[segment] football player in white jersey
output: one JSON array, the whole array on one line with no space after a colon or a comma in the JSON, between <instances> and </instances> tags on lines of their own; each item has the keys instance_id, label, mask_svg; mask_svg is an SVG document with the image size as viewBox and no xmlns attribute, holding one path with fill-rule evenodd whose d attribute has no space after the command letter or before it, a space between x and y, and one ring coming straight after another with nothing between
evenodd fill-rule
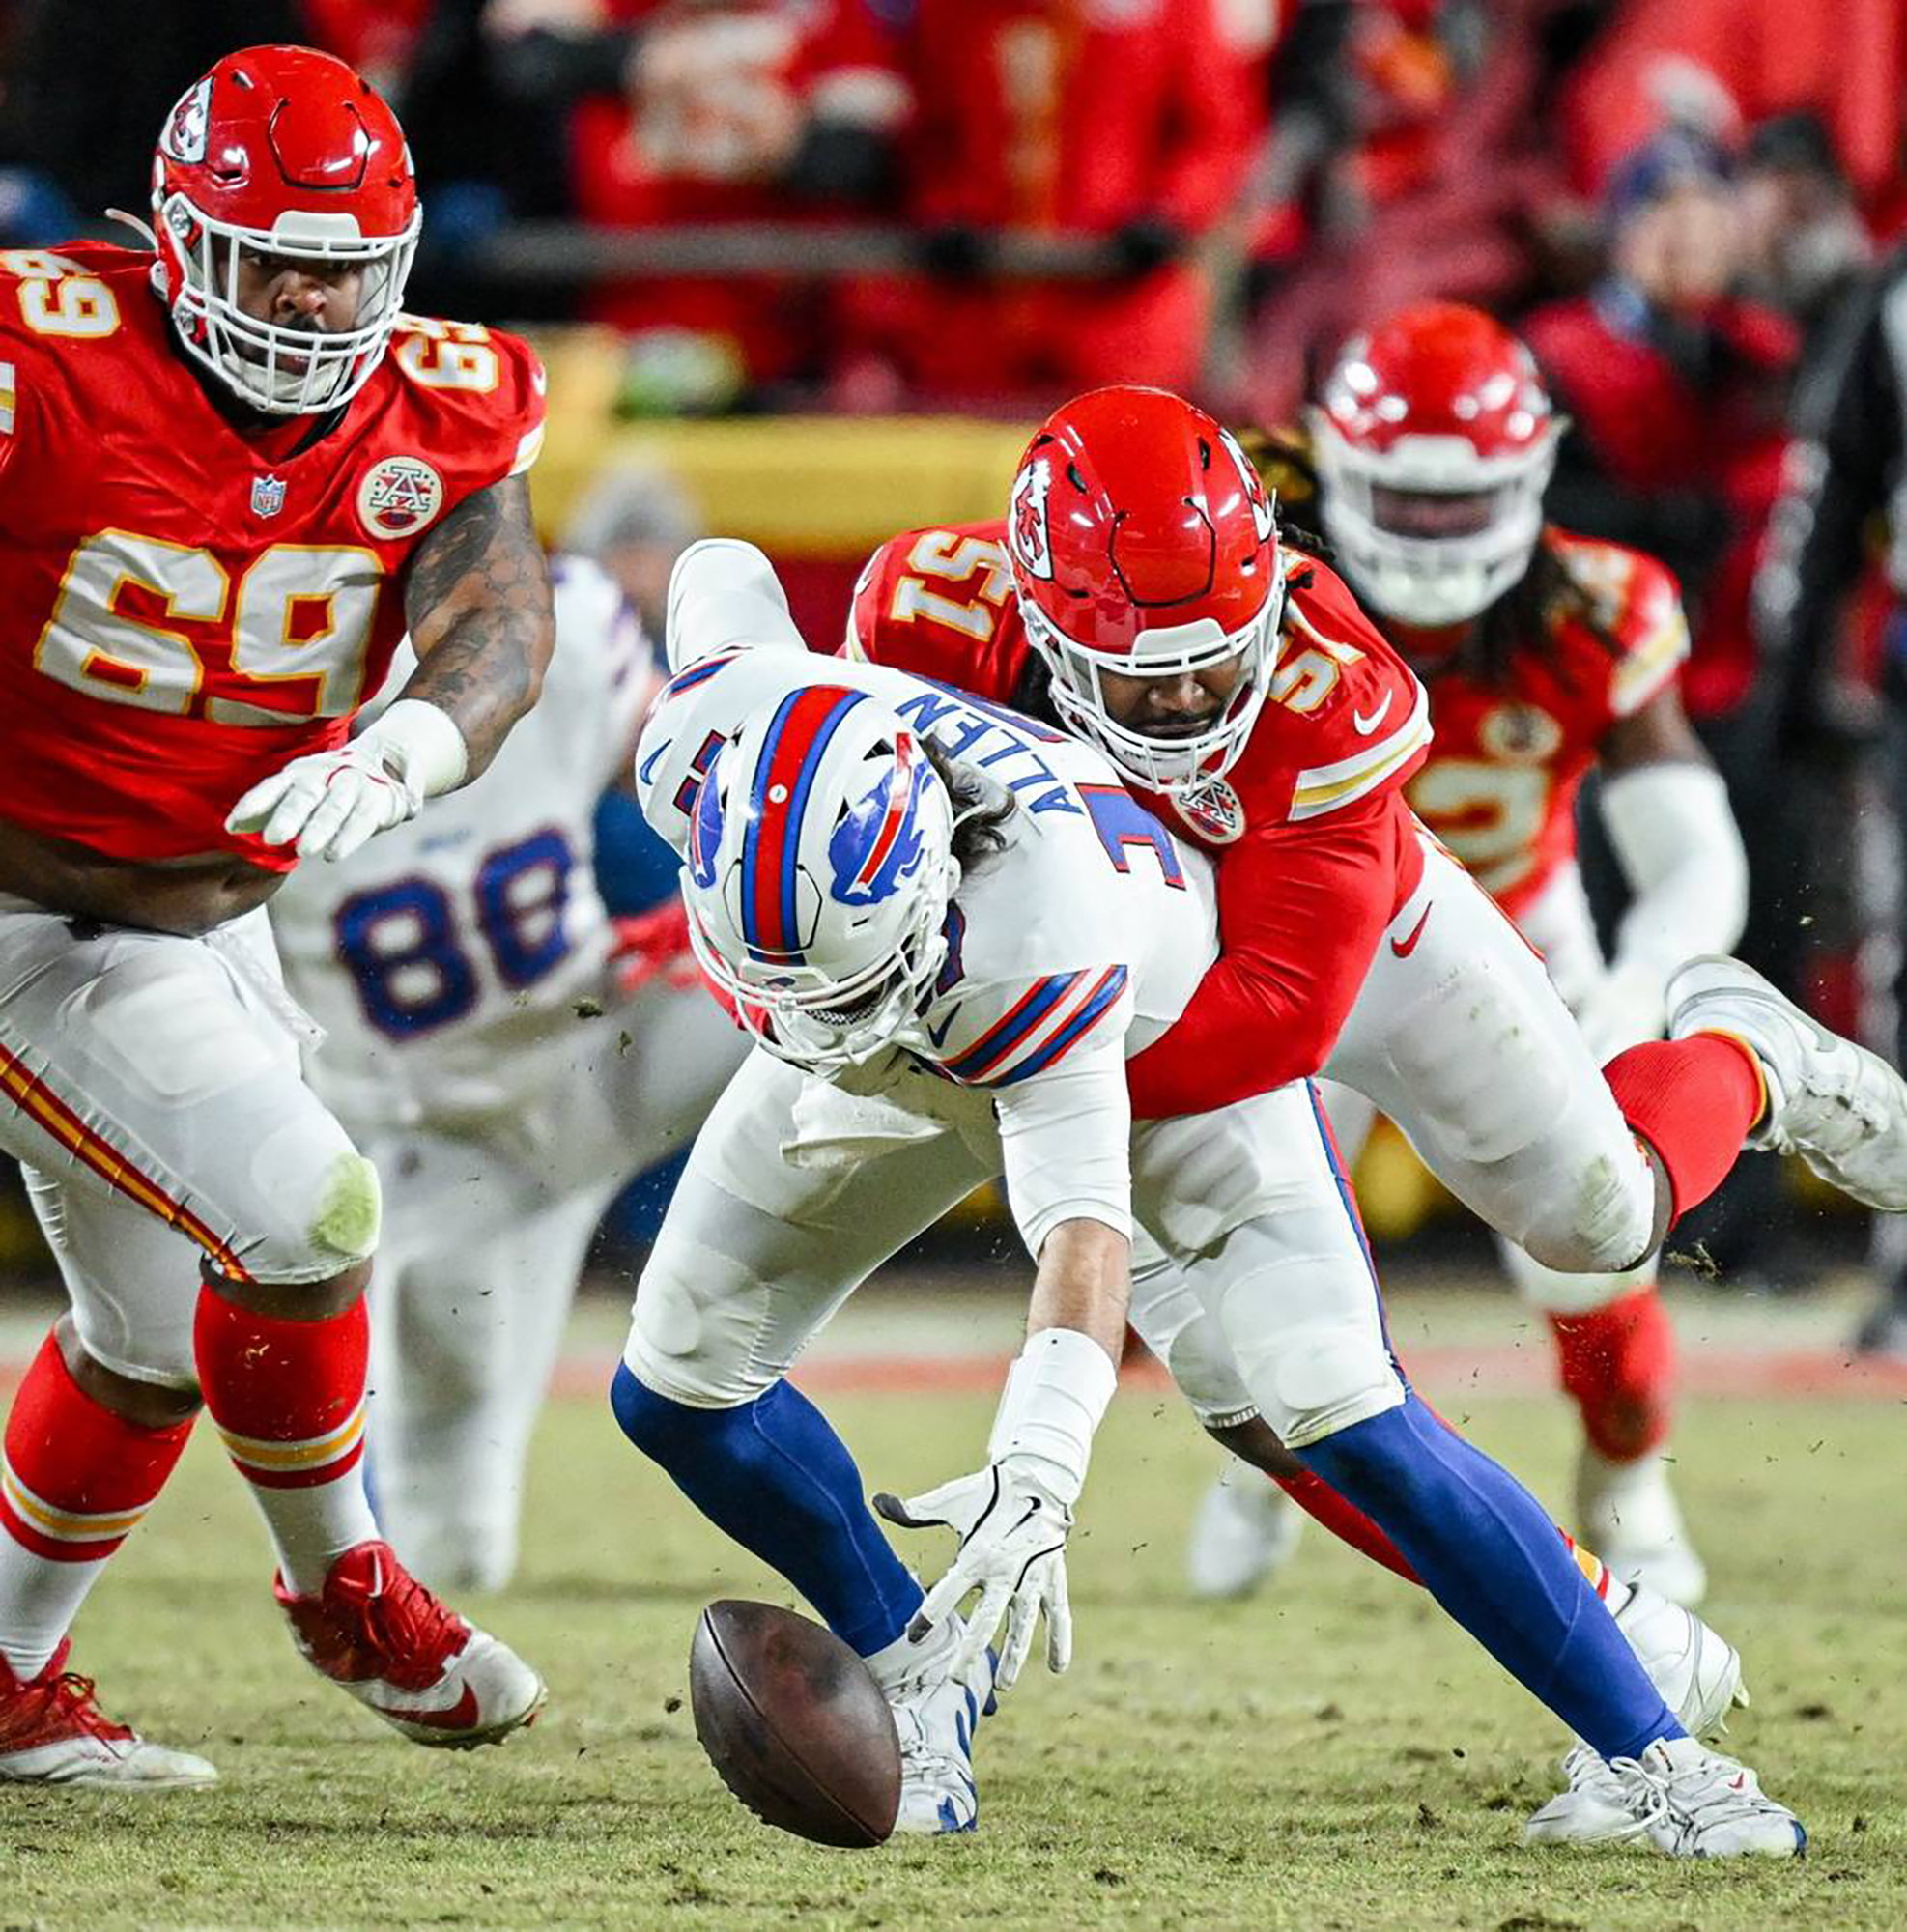
<instances>
[{"instance_id":1,"label":"football player in white jersey","mask_svg":"<svg viewBox=\"0 0 1907 1932\"><path fill-rule=\"evenodd\" d=\"M1806 1836L1747 1771L1689 1738L1535 1498L1424 1408L1390 1357L1369 1257L1310 1084L1298 1081L1205 1115L1131 1123L1124 1059L1169 1027L1218 952L1210 868L1133 802L1101 753L1010 712L897 669L808 656L765 559L746 545L709 541L685 552L670 586L670 679L638 747L638 788L651 824L687 857L683 887L697 957L759 1042L700 1133L641 1281L612 1401L620 1425L712 1520L786 1577L868 1663L894 1709L904 1758L900 1827L925 1833L971 1830L978 1812L969 1747L982 1699L1014 1682L1044 1614L1050 1666L1064 1669L1071 1645L1063 1554L1123 1334L1134 1221L1167 1253L1216 1326L1247 1401L1299 1459L1385 1529L1437 1601L1610 1764L1608 1833L1685 1854L1794 1854ZM803 1347L857 1284L972 1186L1000 1172L1036 1270L1026 1350L1011 1369L982 1469L908 1500L878 1499L890 1520L956 1530L956 1559L925 1596L880 1534L846 1446L784 1377Z\"/></svg>"},{"instance_id":2,"label":"football player in white jersey","mask_svg":"<svg viewBox=\"0 0 1907 1932\"><path fill-rule=\"evenodd\" d=\"M378 1517L392 1544L418 1574L479 1588L500 1588L514 1569L528 1443L591 1235L621 1182L688 1141L742 1057L746 1043L697 986L695 974L658 974L631 993L615 989L612 923L593 880L593 811L605 788L627 776L638 722L658 682L648 640L613 582L592 563L564 557L554 564L558 646L540 701L480 781L334 867L302 868L272 905L272 920L293 994L325 1029L308 1075L384 1179L386 1225L371 1289L373 1402L368 1430ZM386 690L395 694L411 666L401 654Z\"/></svg>"}]
</instances>

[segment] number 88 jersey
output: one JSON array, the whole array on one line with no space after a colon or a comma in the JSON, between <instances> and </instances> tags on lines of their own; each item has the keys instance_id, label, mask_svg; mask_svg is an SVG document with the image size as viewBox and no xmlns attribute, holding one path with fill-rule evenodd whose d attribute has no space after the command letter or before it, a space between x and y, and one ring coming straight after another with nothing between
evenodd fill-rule
<instances>
[{"instance_id":1,"label":"number 88 jersey","mask_svg":"<svg viewBox=\"0 0 1907 1932\"><path fill-rule=\"evenodd\" d=\"M65 250L0 253L0 817L121 860L157 861L231 851L270 871L290 868L294 853L223 829L225 813L251 784L293 758L341 742L353 713L381 683L406 627L400 575L418 542L460 501L533 462L543 426L543 374L525 344L479 327L404 317L384 359L339 415L246 425L212 397L175 346L165 309L150 289L152 254L96 243Z\"/></svg>"}]
</instances>

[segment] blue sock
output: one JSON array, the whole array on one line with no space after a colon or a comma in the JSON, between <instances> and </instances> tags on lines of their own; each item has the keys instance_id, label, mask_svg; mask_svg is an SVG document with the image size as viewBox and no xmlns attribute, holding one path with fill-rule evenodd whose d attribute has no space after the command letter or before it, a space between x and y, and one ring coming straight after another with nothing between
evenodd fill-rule
<instances>
[{"instance_id":1,"label":"blue sock","mask_svg":"<svg viewBox=\"0 0 1907 1932\"><path fill-rule=\"evenodd\" d=\"M618 1366L611 1390L611 1406L626 1437L663 1467L708 1520L785 1577L841 1638L861 1655L869 1656L899 1637L923 1600L923 1590L893 1551L865 1500L859 1471L847 1448L816 1407L784 1380L742 1406L710 1410L677 1403L642 1385L625 1364Z\"/></svg>"},{"instance_id":2,"label":"blue sock","mask_svg":"<svg viewBox=\"0 0 1907 1932\"><path fill-rule=\"evenodd\" d=\"M1442 1425L1412 1393L1402 1406L1367 1419L1296 1452L1302 1462L1378 1522L1407 1557L1438 1604L1533 1693L1605 1757L1635 1756L1658 1738L1685 1736L1540 1504L1506 1470Z\"/></svg>"}]
</instances>

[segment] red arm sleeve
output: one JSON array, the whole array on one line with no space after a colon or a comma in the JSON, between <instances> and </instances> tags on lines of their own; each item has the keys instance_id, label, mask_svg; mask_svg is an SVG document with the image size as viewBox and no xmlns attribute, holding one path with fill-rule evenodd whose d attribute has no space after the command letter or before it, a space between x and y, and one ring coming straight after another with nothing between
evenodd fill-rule
<instances>
[{"instance_id":1,"label":"red arm sleeve","mask_svg":"<svg viewBox=\"0 0 1907 1932\"><path fill-rule=\"evenodd\" d=\"M1210 1111L1319 1071L1337 1038L1397 902L1400 855L1415 829L1400 793L1392 790L1324 819L1253 833L1221 858L1217 874L1221 952L1176 1024L1128 1063L1128 1079L1135 1120Z\"/></svg>"}]
</instances>

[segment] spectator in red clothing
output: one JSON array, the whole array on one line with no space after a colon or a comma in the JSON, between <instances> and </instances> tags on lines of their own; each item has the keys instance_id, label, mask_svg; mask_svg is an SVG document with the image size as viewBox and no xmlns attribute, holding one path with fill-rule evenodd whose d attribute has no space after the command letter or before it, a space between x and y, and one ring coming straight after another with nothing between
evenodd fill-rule
<instances>
[{"instance_id":1,"label":"spectator in red clothing","mask_svg":"<svg viewBox=\"0 0 1907 1932\"><path fill-rule=\"evenodd\" d=\"M1579 68L1566 98L1560 129L1579 187L1593 195L1623 156L1668 122L1693 122L1721 136L1778 115L1810 111L1827 129L1864 209L1872 217L1900 205L1903 107L1907 105L1907 13L1898 0L1833 0L1833 4L1795 4L1795 0L1622 0Z\"/></svg>"},{"instance_id":2,"label":"spectator in red clothing","mask_svg":"<svg viewBox=\"0 0 1907 1932\"><path fill-rule=\"evenodd\" d=\"M889 42L867 0L508 0L499 32L586 82L570 123L577 212L605 225L714 225L834 218L878 192L891 137L907 108L907 92L890 61ZM819 350L811 323L820 304L791 298L788 287L765 277L722 280L676 276L618 283L596 292L588 312L631 334L638 364L648 355L663 389L684 381L709 404L804 373Z\"/></svg>"},{"instance_id":3,"label":"spectator in red clothing","mask_svg":"<svg viewBox=\"0 0 1907 1932\"><path fill-rule=\"evenodd\" d=\"M1798 343L1786 319L1733 293L1745 262L1729 156L1703 136L1676 131L1660 135L1626 160L1609 182L1610 272L1589 295L1538 310L1523 332L1574 422L1549 498L1552 515L1569 526L1627 544L1662 558L1680 578L1695 636L1684 691L1692 715L1710 716L1736 708L1755 677L1747 601L1756 547L1778 489L1784 441L1783 410Z\"/></svg>"},{"instance_id":4,"label":"spectator in red clothing","mask_svg":"<svg viewBox=\"0 0 1907 1932\"><path fill-rule=\"evenodd\" d=\"M904 148L907 217L925 228L928 284L860 289L847 308L864 353L892 366L907 389L937 399L1073 391L1115 381L1196 386L1212 295L1207 271L1192 258L1199 241L1233 210L1242 190L1253 125L1249 76L1254 44L1232 37L1215 0L1132 0L1092 7L1075 0L918 0L903 46L914 109ZM1000 229L1104 237L1115 269L1111 280L1018 284L990 276L989 236Z\"/></svg>"}]
</instances>

